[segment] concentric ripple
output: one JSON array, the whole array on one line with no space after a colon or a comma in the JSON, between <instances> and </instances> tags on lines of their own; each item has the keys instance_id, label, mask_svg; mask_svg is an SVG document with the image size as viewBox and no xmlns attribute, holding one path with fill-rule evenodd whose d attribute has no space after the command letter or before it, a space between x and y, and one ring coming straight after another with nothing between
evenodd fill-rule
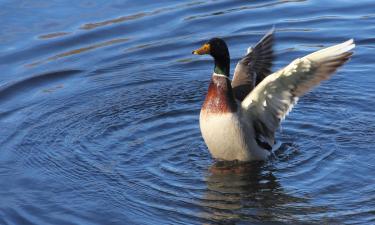
<instances>
[{"instance_id":1,"label":"concentric ripple","mask_svg":"<svg viewBox=\"0 0 375 225\"><path fill-rule=\"evenodd\" d=\"M0 66L2 73L0 80L0 224L266 224L371 224L375 222L375 204L374 155L371 148L375 143L374 97L373 56L374 18L372 1L347 2L281 1L271 0L250 2L221 0L217 1L109 1L98 3L78 0L68 4L57 1L42 2L30 1L20 4L4 3L1 43ZM212 60L208 57L191 56L190 52L212 36L221 36L228 42L232 59L232 68L249 45L255 43L272 25L276 25L276 47L277 59L274 70L307 53L353 37L358 45L352 60L329 81L302 98L283 124L277 135L280 147L275 149L269 161L243 164L216 162L212 160L202 139L199 128L199 111L206 92L212 67Z\"/></svg>"}]
</instances>

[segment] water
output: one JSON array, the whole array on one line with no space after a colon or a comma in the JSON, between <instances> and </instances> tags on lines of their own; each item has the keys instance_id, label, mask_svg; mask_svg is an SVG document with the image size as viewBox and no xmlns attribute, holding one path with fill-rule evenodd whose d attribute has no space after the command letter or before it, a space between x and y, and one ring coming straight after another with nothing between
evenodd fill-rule
<instances>
[{"instance_id":1,"label":"water","mask_svg":"<svg viewBox=\"0 0 375 225\"><path fill-rule=\"evenodd\" d=\"M375 81L373 61L374 56L375 17L373 1L232 1L223 0L215 1L45 1L34 0L30 1L2 1L0 9L1 24L0 47L0 197L0 224L88 224L286 224L375 224L375 155L372 148L375 144ZM295 58L329 45L341 42L353 37L357 44L354 57L333 78L302 98L284 123L277 137L281 144L270 161L263 163L253 163L245 167L231 166L223 168L211 159L200 134L198 122L199 111L207 89L213 64L210 58L191 55L191 51L213 36L223 37L228 43L232 57L232 68L248 46L255 43L272 25L276 25L276 47L277 59L274 70L282 67Z\"/></svg>"}]
</instances>

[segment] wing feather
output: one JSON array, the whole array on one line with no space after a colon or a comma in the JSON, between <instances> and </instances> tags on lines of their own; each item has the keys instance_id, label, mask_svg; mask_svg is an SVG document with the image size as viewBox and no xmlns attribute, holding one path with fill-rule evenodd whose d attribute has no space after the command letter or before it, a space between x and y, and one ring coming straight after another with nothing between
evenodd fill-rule
<instances>
[{"instance_id":1,"label":"wing feather","mask_svg":"<svg viewBox=\"0 0 375 225\"><path fill-rule=\"evenodd\" d=\"M255 46L254 48L250 47L247 50L247 54L237 63L234 74L232 82L232 86L236 99L242 101L251 91L254 87L262 81L265 77L271 73L272 62L274 58L273 53L274 31L273 27Z\"/></svg>"},{"instance_id":2,"label":"wing feather","mask_svg":"<svg viewBox=\"0 0 375 225\"><path fill-rule=\"evenodd\" d=\"M253 121L260 121L264 125L262 133L263 139L267 139L269 144L273 144L273 134L279 126L280 121L284 119L298 99L301 96L316 86L322 81L327 79L341 66L350 59L353 53L351 51L355 46L353 38L343 43L315 52L304 57L295 60L287 66L279 71L268 76L243 100L242 107ZM255 125L260 122L254 122Z\"/></svg>"}]
</instances>

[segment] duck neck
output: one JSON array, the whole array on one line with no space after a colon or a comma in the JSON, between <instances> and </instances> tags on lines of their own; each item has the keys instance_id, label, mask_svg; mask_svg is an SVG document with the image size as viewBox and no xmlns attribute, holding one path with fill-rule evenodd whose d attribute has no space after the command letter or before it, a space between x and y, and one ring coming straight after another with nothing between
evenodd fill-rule
<instances>
[{"instance_id":1,"label":"duck neck","mask_svg":"<svg viewBox=\"0 0 375 225\"><path fill-rule=\"evenodd\" d=\"M214 72L217 74L221 74L226 76L229 77L230 63L229 54L225 54L227 55L216 57L214 57L215 63Z\"/></svg>"}]
</instances>

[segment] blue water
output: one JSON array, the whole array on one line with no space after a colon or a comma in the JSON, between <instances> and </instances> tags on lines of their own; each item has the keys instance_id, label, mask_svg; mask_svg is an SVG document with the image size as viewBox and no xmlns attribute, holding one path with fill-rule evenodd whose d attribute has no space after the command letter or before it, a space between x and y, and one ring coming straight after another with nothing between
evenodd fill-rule
<instances>
[{"instance_id":1,"label":"blue water","mask_svg":"<svg viewBox=\"0 0 375 225\"><path fill-rule=\"evenodd\" d=\"M369 0L357 1L284 1L278 0L256 1L176 1L78 1L7 0L0 3L0 197L0 224L40 225L53 224L283 224L375 224L375 154L373 148L375 144L375 77L374 72L375 44L375 3ZM212 37L219 36L227 40L232 58L232 68L248 46L257 42L272 25L276 26L276 60L273 71L283 67L295 58L330 45L354 38L357 45L353 58L331 79L302 98L284 123L277 135L281 145L268 162L249 164L246 169L216 173L219 166L211 158L201 137L198 123L199 111L207 89L213 65L210 58L191 55L191 51Z\"/></svg>"}]
</instances>

